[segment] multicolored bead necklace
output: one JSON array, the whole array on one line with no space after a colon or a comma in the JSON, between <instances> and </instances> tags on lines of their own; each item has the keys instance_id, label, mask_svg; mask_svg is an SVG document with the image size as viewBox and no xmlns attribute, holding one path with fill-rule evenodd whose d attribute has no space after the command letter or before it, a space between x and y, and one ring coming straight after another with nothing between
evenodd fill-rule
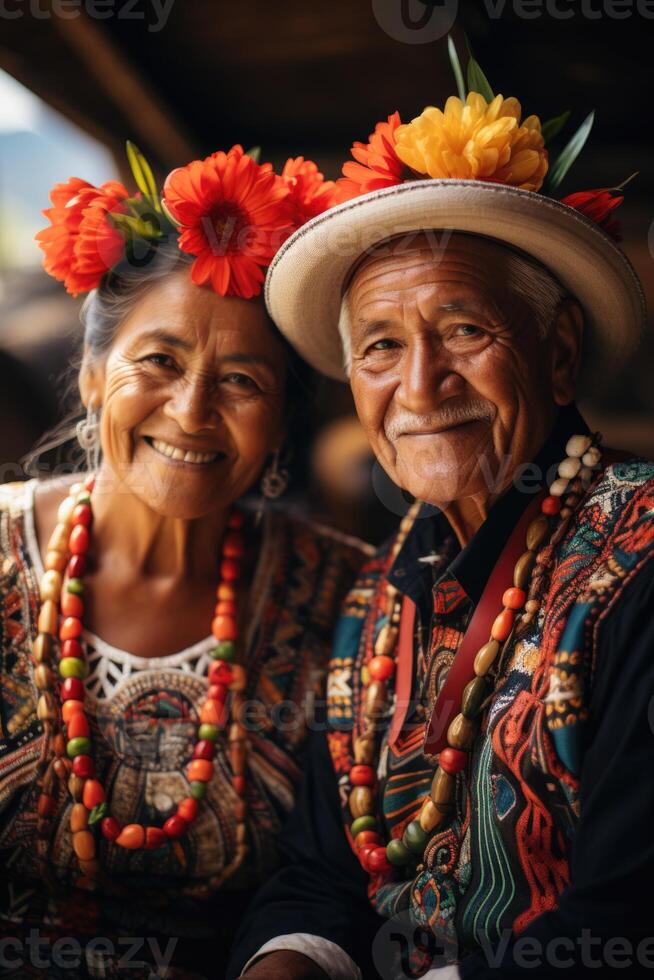
<instances>
[{"instance_id":1,"label":"multicolored bead necklace","mask_svg":"<svg viewBox=\"0 0 654 980\"><path fill-rule=\"evenodd\" d=\"M40 585L41 606L38 618L38 633L33 645L36 684L40 693L36 712L44 728L46 746L51 744L55 756L49 762L45 751L40 764L41 790L38 806L40 843L46 835L47 820L57 809L52 774L67 780L73 803L70 815L71 842L82 873L77 885L92 887L100 869L93 826L99 825L103 838L122 848L153 850L169 844L176 848L196 816L213 774L216 743L223 732L227 732L233 787L237 794L235 855L228 869L230 874L242 861L247 851L246 834L245 767L246 744L242 713L247 677L244 667L234 662L238 637L236 597L244 548L241 531L244 516L236 510L230 514L222 545L219 582L211 630L216 642L209 671L207 696L200 709L197 739L186 772L190 790L161 828L134 823L123 826L109 812L104 785L96 778L95 763L91 754L91 726L86 713L84 679L89 671L83 643L84 581L93 519L91 502L94 476L74 485L58 509L58 522L47 544L44 573ZM55 674L51 665L59 641L60 704L56 694Z\"/></svg>"},{"instance_id":2,"label":"multicolored bead necklace","mask_svg":"<svg viewBox=\"0 0 654 980\"><path fill-rule=\"evenodd\" d=\"M349 774L350 785L349 808L353 819L350 830L361 865L370 875L388 875L394 868L407 868L421 861L432 834L442 826L452 814L457 774L467 768L469 753L479 728L479 722L492 690L489 674L495 670L514 633L519 618L526 623L538 613L539 600L531 595L529 585L543 549L551 542L562 522L569 519L587 484L600 463L599 436L575 435L566 444L567 457L558 465L558 474L541 503L541 514L527 526L526 548L514 567L513 582L504 592L501 610L493 622L488 640L479 649L474 660L474 676L464 689L459 713L451 721L447 730L447 745L440 752L429 795L423 800L418 816L407 824L402 835L384 845L374 810L378 760L378 720L387 714L392 694L389 686L396 672L396 659L401 611L401 597L395 587L388 583L381 603L388 619L376 638L373 655L362 672L367 674L363 699L364 721L362 733L356 738L353 746L354 762ZM390 556L391 563L395 560L414 521L419 504L403 520Z\"/></svg>"}]
</instances>

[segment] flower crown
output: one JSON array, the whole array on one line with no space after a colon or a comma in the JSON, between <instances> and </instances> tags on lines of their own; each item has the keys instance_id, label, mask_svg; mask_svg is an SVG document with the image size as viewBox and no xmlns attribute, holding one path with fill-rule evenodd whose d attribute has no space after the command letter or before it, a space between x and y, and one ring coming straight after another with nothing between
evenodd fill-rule
<instances>
[{"instance_id":1,"label":"flower crown","mask_svg":"<svg viewBox=\"0 0 654 980\"><path fill-rule=\"evenodd\" d=\"M448 98L443 110L430 106L410 122L402 125L398 111L377 124L367 143L355 142L350 150L353 158L342 165L343 177L336 181L336 198L342 202L380 188L422 178L475 179L509 185L553 196L587 141L594 122L594 112L589 113L551 166L547 146L563 130L571 115L569 111L542 124L535 114L522 119L522 107L517 99L495 95L484 73L468 47L467 90L458 54L452 38L448 36L448 51L459 95ZM621 241L618 222L613 218L613 210L623 202L624 181L620 186L573 193L561 199L563 203L585 214L617 241Z\"/></svg>"},{"instance_id":2,"label":"flower crown","mask_svg":"<svg viewBox=\"0 0 654 980\"><path fill-rule=\"evenodd\" d=\"M335 182L325 181L314 162L299 157L287 161L280 175L275 173L270 163L258 163L258 148L245 153L240 144L172 171L166 179L162 196L158 191L151 168L136 145L127 142L127 157L138 191L131 196L121 182L109 181L98 188L76 177L55 186L49 195L53 206L43 212L51 224L35 236L45 255L44 269L63 284L74 297L98 287L106 274L123 260L135 260L154 244L175 236L180 251L196 256L190 273L194 283L212 287L218 294L251 298L260 292L266 269L279 247L299 226L335 203Z\"/></svg>"}]
</instances>

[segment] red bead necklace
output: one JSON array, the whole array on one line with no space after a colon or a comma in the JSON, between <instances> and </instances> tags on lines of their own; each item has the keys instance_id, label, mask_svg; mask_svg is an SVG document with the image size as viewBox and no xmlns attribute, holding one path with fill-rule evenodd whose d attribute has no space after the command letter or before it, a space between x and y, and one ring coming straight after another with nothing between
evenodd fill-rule
<instances>
[{"instance_id":1,"label":"red bead necklace","mask_svg":"<svg viewBox=\"0 0 654 980\"><path fill-rule=\"evenodd\" d=\"M33 651L35 679L40 692L37 713L48 735L53 736L55 773L61 778L68 777L68 787L73 800L70 816L73 849L77 857L84 880L90 886L100 870L94 828L98 826L106 841L129 850L151 850L180 841L194 820L213 774L216 742L227 730L233 787L240 799L236 809L236 853L230 871L240 864L246 852L245 754L246 750L245 729L242 723L243 694L248 680L243 666L234 662L238 633L236 596L244 548L241 531L244 516L236 510L229 516L222 546L219 581L211 630L216 642L208 674L208 691L199 711L199 727L192 755L186 770L190 791L161 827L131 823L123 826L109 811L104 787L97 777L91 750L91 728L85 705L84 679L89 671L83 642L84 582L93 518L91 496L95 480L91 475L83 484L74 484L58 511L58 522L48 542L44 573L40 585L41 605ZM44 780L37 810L41 819L51 816L55 809L51 780ZM59 645L60 706L54 694L57 682L50 664L58 641Z\"/></svg>"}]
</instances>

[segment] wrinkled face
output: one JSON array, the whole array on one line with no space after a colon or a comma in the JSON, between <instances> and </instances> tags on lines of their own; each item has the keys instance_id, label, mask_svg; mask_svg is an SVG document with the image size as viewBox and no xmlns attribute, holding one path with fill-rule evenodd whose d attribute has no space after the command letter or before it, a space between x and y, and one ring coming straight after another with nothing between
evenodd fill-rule
<instances>
[{"instance_id":1,"label":"wrinkled face","mask_svg":"<svg viewBox=\"0 0 654 980\"><path fill-rule=\"evenodd\" d=\"M357 270L348 290L352 354L351 383L357 410L377 458L394 482L417 498L443 506L463 497L499 493L509 485L517 464L532 459L545 440L554 420L557 404L564 404L574 397L575 356L556 328L542 340L529 305L506 287L506 249L478 237L453 234L439 252L423 237L392 243L389 253L367 259Z\"/></svg>"},{"instance_id":2,"label":"wrinkled face","mask_svg":"<svg viewBox=\"0 0 654 980\"><path fill-rule=\"evenodd\" d=\"M279 448L282 440L286 365L283 348L260 302L219 296L211 290L193 285L186 268L151 288L123 324L103 362L85 362L81 379L83 399L102 409L101 435L103 466L110 469L117 487L134 494L163 516L193 519L234 501L256 480L268 454Z\"/></svg>"}]
</instances>

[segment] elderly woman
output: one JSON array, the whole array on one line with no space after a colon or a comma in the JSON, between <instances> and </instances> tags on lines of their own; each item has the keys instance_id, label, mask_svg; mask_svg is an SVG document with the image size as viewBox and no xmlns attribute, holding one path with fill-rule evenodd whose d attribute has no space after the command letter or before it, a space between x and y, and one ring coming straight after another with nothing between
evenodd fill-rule
<instances>
[{"instance_id":1,"label":"elderly woman","mask_svg":"<svg viewBox=\"0 0 654 980\"><path fill-rule=\"evenodd\" d=\"M391 116L343 168L350 200L315 219L282 247L268 273L267 304L280 329L315 366L336 377L345 363L358 412L376 456L393 480L416 499L395 536L365 569L345 605L330 671L327 736L317 735L311 779L288 833L295 862L264 888L234 953L230 976L293 980L426 977L491 978L530 974L602 975L613 966L633 974L652 964L650 886L654 872L651 702L654 694L654 464L605 451L574 407L578 370L591 354L616 368L638 339L645 318L641 288L627 260L602 228L573 208L537 193L549 165L538 119L521 120L519 103L470 93L403 126ZM602 194L574 198L590 201L601 218Z\"/></svg>"},{"instance_id":2,"label":"elderly woman","mask_svg":"<svg viewBox=\"0 0 654 980\"><path fill-rule=\"evenodd\" d=\"M278 496L284 476L277 463L298 386L290 350L269 321L257 287L274 248L330 190L314 166L290 161L281 177L235 148L174 172L166 185L165 214L142 157L134 164L143 193L131 198L120 184L96 188L75 179L54 189L49 228L40 234L48 269L74 293L91 290L83 309L84 347L78 388L89 414L77 428L94 472L2 488L0 516L2 615L0 627L0 946L3 966L22 976L222 976L228 943L253 889L278 863L275 837L299 784L304 736L327 661L335 613L362 560L361 546L267 510L262 522L238 503L262 473L263 496ZM206 228L223 239L213 246L202 237Z\"/></svg>"}]
</instances>

